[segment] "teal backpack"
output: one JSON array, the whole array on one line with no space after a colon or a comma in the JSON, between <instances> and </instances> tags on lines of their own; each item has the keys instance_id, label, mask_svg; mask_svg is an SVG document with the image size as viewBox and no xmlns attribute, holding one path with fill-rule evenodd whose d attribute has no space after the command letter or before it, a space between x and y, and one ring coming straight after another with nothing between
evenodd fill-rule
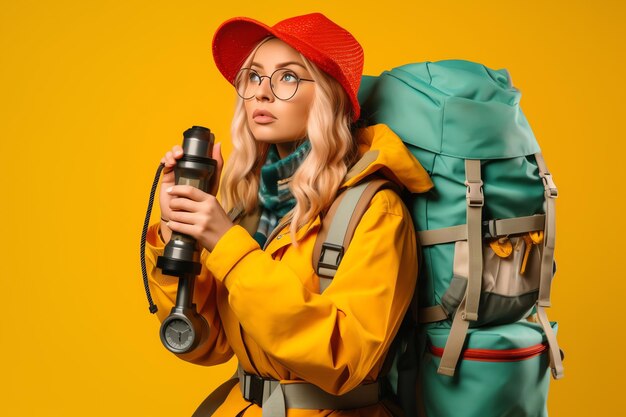
<instances>
[{"instance_id":1,"label":"teal backpack","mask_svg":"<svg viewBox=\"0 0 626 417\"><path fill-rule=\"evenodd\" d=\"M389 386L406 416L459 417L547 416L546 404L550 371L555 379L563 377L562 354L555 339L557 325L548 321L545 310L550 304L550 286L556 269L554 261L556 188L531 129L519 105L521 94L513 85L507 70L493 70L479 64L460 59L404 65L376 76L364 76L359 94L363 119L367 125L385 123L397 134L429 173L435 186L430 192L404 198L412 215L422 248L415 304L408 314L390 352ZM362 214L359 210L384 183L374 181L349 189L335 204L324 221L328 236L321 235L318 247L340 249L319 251L313 256L324 290L340 264L338 253L346 250L355 222Z\"/></svg>"}]
</instances>

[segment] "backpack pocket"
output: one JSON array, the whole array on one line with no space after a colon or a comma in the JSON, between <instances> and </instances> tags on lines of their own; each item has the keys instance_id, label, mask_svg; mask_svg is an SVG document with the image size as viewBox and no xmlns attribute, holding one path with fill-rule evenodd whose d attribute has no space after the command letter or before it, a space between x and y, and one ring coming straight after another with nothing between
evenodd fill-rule
<instances>
[{"instance_id":1,"label":"backpack pocket","mask_svg":"<svg viewBox=\"0 0 626 417\"><path fill-rule=\"evenodd\" d=\"M436 373L450 329L432 327L425 330L421 338L421 348L422 354L418 381L418 396L420 417L456 416L461 417L547 417L546 404L550 377L549 366L549 356L546 338L540 326L532 322L521 321L506 325L470 329L466 341L466 347L462 352L454 378ZM552 326L556 333L557 324L552 322Z\"/></svg>"},{"instance_id":2,"label":"backpack pocket","mask_svg":"<svg viewBox=\"0 0 626 417\"><path fill-rule=\"evenodd\" d=\"M530 238L530 233L523 236L510 237L483 242L483 270L480 306L478 313L479 319L472 326L494 325L514 322L527 316L537 299L539 287L541 268L541 250L542 242L536 243ZM467 241L456 241L454 250L453 275L448 288L442 298L441 304L452 318L465 293L469 271L469 249Z\"/></svg>"}]
</instances>

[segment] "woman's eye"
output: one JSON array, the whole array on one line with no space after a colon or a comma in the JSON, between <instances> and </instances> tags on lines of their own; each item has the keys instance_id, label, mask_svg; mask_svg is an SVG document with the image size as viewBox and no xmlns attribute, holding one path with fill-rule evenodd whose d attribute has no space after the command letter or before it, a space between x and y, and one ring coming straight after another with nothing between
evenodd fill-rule
<instances>
[{"instance_id":1,"label":"woman's eye","mask_svg":"<svg viewBox=\"0 0 626 417\"><path fill-rule=\"evenodd\" d=\"M289 72L286 72L282 75L281 80L281 81L286 82L293 83L291 82L296 82L298 81L298 77L293 73Z\"/></svg>"},{"instance_id":2,"label":"woman's eye","mask_svg":"<svg viewBox=\"0 0 626 417\"><path fill-rule=\"evenodd\" d=\"M260 83L260 77L257 73L251 72L248 77L250 82L259 83Z\"/></svg>"}]
</instances>

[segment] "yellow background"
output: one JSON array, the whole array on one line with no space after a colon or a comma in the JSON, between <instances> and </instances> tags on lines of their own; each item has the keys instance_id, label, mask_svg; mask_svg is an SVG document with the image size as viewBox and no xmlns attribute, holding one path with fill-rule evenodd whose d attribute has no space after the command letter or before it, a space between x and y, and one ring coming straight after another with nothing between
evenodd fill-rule
<instances>
[{"instance_id":1,"label":"yellow background","mask_svg":"<svg viewBox=\"0 0 626 417\"><path fill-rule=\"evenodd\" d=\"M566 351L566 379L552 382L548 407L553 417L616 414L623 395L621 387L626 369L623 352L624 255L623 174L626 163L623 131L625 87L624 7L621 1L404 1L181 1L2 1L0 12L0 218L3 235L0 241L0 414L4 416L189 416L207 393L233 372L234 362L213 369L190 365L169 354L159 343L157 320L148 313L139 266L139 240L149 189L158 161L170 146L180 143L183 130L197 123L211 128L227 150L234 93L215 68L209 51L212 34L221 22L236 15L251 16L270 24L290 16L319 10L348 29L361 41L366 53L365 74L375 74L406 62L459 58L481 62L492 68L508 68L523 97L523 106L559 187L557 257L559 265L549 317L560 322L559 340Z\"/></svg>"}]
</instances>

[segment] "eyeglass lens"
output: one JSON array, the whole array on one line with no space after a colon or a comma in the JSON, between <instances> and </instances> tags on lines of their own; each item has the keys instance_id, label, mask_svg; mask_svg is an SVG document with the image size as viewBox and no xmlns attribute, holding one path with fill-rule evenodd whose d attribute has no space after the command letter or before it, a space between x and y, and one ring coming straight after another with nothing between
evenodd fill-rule
<instances>
[{"instance_id":1,"label":"eyeglass lens","mask_svg":"<svg viewBox=\"0 0 626 417\"><path fill-rule=\"evenodd\" d=\"M270 78L270 87L272 92L278 99L285 100L289 99L295 95L300 81L297 75L292 71L288 69L277 69L270 77L259 75L255 70L243 68L239 73L235 81L235 85L238 95L244 99L250 99L255 96L258 89L264 78Z\"/></svg>"}]
</instances>

